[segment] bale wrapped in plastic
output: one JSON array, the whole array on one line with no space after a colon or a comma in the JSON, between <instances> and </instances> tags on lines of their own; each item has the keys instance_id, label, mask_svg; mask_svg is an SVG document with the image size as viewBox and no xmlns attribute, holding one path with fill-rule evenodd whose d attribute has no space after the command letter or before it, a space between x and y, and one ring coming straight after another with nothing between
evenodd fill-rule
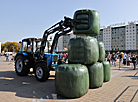
<instances>
[{"instance_id":1,"label":"bale wrapped in plastic","mask_svg":"<svg viewBox=\"0 0 138 102\"><path fill-rule=\"evenodd\" d=\"M97 62L99 58L99 49L97 41L97 39L92 37L86 36L88 37L82 36L84 37L79 37L70 39L68 46L68 59L69 63L70 63L79 64L77 63L83 64L87 64L85 65L89 64L93 64Z\"/></svg>"},{"instance_id":2,"label":"bale wrapped in plastic","mask_svg":"<svg viewBox=\"0 0 138 102\"><path fill-rule=\"evenodd\" d=\"M70 98L76 98L80 97L84 95L88 92L89 86L89 76L87 67L85 65L77 64L62 64L56 67L55 82L55 87L57 94L63 97Z\"/></svg>"},{"instance_id":3,"label":"bale wrapped in plastic","mask_svg":"<svg viewBox=\"0 0 138 102\"><path fill-rule=\"evenodd\" d=\"M99 57L98 62L103 62L105 58L105 52L104 43L103 42L99 42L98 40L99 52Z\"/></svg>"},{"instance_id":4,"label":"bale wrapped in plastic","mask_svg":"<svg viewBox=\"0 0 138 102\"><path fill-rule=\"evenodd\" d=\"M88 36L97 36L99 34L100 26L100 16L99 12L94 10L85 9L83 10L77 10L74 15L74 19L76 20L80 20L82 22L80 23L76 23L73 28L74 33L75 35L79 35L84 34Z\"/></svg>"},{"instance_id":5,"label":"bale wrapped in plastic","mask_svg":"<svg viewBox=\"0 0 138 102\"><path fill-rule=\"evenodd\" d=\"M103 64L103 68L104 78L104 82L108 82L110 79L111 74L110 63L108 61L104 61L102 62Z\"/></svg>"},{"instance_id":6,"label":"bale wrapped in plastic","mask_svg":"<svg viewBox=\"0 0 138 102\"><path fill-rule=\"evenodd\" d=\"M98 62L93 65L91 65L87 66L89 73L89 88L98 88L102 86L103 84L103 64Z\"/></svg>"}]
</instances>

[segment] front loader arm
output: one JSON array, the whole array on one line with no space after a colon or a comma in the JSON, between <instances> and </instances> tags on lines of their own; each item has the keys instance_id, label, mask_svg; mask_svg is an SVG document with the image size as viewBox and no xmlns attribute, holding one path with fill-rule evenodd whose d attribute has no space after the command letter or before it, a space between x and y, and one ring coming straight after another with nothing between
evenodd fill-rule
<instances>
[{"instance_id":1,"label":"front loader arm","mask_svg":"<svg viewBox=\"0 0 138 102\"><path fill-rule=\"evenodd\" d=\"M51 27L44 32L41 44L40 52L43 53L44 53L44 50L46 45L47 39L49 35L55 33L56 32L52 45L50 53L51 51L51 54L53 50L55 45L57 45L58 39L59 37L68 33L72 30L73 24L73 19L66 17L63 18L66 20L62 21L61 21Z\"/></svg>"}]
</instances>

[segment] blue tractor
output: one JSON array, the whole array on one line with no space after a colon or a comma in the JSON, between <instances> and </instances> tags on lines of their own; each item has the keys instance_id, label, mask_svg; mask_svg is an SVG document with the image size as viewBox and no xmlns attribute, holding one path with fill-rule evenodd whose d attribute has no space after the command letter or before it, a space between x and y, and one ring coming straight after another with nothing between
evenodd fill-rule
<instances>
[{"instance_id":1,"label":"blue tractor","mask_svg":"<svg viewBox=\"0 0 138 102\"><path fill-rule=\"evenodd\" d=\"M17 75L22 76L26 76L30 72L30 68L33 68L33 73L34 73L37 80L40 81L44 81L48 80L50 73L49 75L50 70L52 70L54 66L57 66L59 64L64 63L63 61L59 59L59 55L57 54L53 54L53 49L56 48L56 47L58 40L59 37L64 35L72 31L73 23L78 22L76 19L76 21L71 19L71 18L64 17L64 21L61 21L51 27L44 32L43 37L44 38L27 38L22 40L20 49L18 53L16 54L15 59L15 70L17 74ZM49 41L47 40L49 35L55 33L55 35L52 44L51 49L49 49L49 45L48 43ZM53 63L54 62L56 63Z\"/></svg>"}]
</instances>

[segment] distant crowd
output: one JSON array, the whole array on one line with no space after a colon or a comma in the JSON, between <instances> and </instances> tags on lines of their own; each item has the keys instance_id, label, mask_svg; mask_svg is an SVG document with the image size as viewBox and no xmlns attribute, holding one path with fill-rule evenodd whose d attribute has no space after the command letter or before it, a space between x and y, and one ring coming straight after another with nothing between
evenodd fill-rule
<instances>
[{"instance_id":1,"label":"distant crowd","mask_svg":"<svg viewBox=\"0 0 138 102\"><path fill-rule=\"evenodd\" d=\"M121 52L122 53L118 52L114 53L114 51L112 54L108 53L106 53L105 58L106 61L110 61L109 62L111 66L115 66L116 68L116 62L118 58L120 62L121 63L125 65L130 66L130 63L133 63L134 67L134 71L136 69L136 65L138 61L138 55L131 53L133 54L129 53L127 54L124 52L125 53Z\"/></svg>"},{"instance_id":2,"label":"distant crowd","mask_svg":"<svg viewBox=\"0 0 138 102\"><path fill-rule=\"evenodd\" d=\"M0 53L0 56L5 56L6 57L6 61L13 60L14 62L14 58L16 54L15 52L12 52L12 54L8 53L8 52L4 53ZM9 56L11 55L12 57Z\"/></svg>"},{"instance_id":3,"label":"distant crowd","mask_svg":"<svg viewBox=\"0 0 138 102\"><path fill-rule=\"evenodd\" d=\"M134 67L134 71L136 69L136 65L138 62L138 54L130 53L127 54L124 52L125 53L121 52L122 53L118 52L114 53L114 51L111 55L110 53L111 52L105 54L105 61L109 61L110 65L116 67L116 61L119 60L119 62L125 65L130 66L130 63L133 63ZM7 52L3 54L0 54L0 56L5 56L6 57L6 61L13 60L14 60L14 58L16 54L17 53L12 52L14 53L10 54ZM61 62L67 63L68 61L68 53L57 53L59 54L59 58ZM12 57L10 57L11 54Z\"/></svg>"},{"instance_id":4,"label":"distant crowd","mask_svg":"<svg viewBox=\"0 0 138 102\"><path fill-rule=\"evenodd\" d=\"M68 62L68 53L59 53L59 59L63 62L65 63Z\"/></svg>"}]
</instances>

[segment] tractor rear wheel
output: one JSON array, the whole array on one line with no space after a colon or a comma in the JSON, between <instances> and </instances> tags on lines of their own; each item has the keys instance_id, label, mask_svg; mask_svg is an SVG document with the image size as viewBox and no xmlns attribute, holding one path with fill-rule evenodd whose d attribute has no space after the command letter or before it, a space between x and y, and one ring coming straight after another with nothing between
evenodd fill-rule
<instances>
[{"instance_id":1,"label":"tractor rear wheel","mask_svg":"<svg viewBox=\"0 0 138 102\"><path fill-rule=\"evenodd\" d=\"M18 55L15 61L15 70L17 74L17 75L21 76L25 76L28 75L29 71L29 69L30 69L28 64L27 64L26 60L29 60L23 56L19 55L19 57Z\"/></svg>"},{"instance_id":2,"label":"tractor rear wheel","mask_svg":"<svg viewBox=\"0 0 138 102\"><path fill-rule=\"evenodd\" d=\"M49 69L47 68L47 64L44 62L40 62L36 64L35 67L35 76L37 80L43 82L47 80L48 80L50 74L49 73Z\"/></svg>"}]
</instances>

